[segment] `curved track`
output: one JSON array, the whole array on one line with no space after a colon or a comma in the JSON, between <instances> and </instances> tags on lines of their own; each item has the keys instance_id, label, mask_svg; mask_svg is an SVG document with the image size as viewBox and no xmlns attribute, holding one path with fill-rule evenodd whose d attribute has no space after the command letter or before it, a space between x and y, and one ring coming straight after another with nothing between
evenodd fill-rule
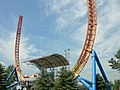
<instances>
[{"instance_id":1,"label":"curved track","mask_svg":"<svg viewBox=\"0 0 120 90\"><path fill-rule=\"evenodd\" d=\"M97 21L96 12L96 0L87 0L88 10L88 25L86 37L82 51L78 59L78 60L72 69L72 70L75 74L77 76L81 72L88 60L93 47L96 34ZM17 29L16 38L15 49L15 53L14 66L15 66L19 81L24 81L25 79L22 74L20 67L19 60L19 50L20 38L21 32L22 22L23 16L19 16L18 26Z\"/></svg>"},{"instance_id":2,"label":"curved track","mask_svg":"<svg viewBox=\"0 0 120 90\"><path fill-rule=\"evenodd\" d=\"M76 77L79 73L80 75L80 73L84 67L88 60L93 47L96 34L97 21L96 12L96 0L87 0L88 10L88 25L86 37L82 51L78 59L78 60L72 69L72 71L75 73Z\"/></svg>"},{"instance_id":3,"label":"curved track","mask_svg":"<svg viewBox=\"0 0 120 90\"><path fill-rule=\"evenodd\" d=\"M24 79L24 78L21 71L20 67L19 58L19 50L20 38L21 32L22 22L23 16L19 16L18 24L17 29L16 36L15 49L15 53L14 66L16 69L16 70L18 77L19 81L23 81Z\"/></svg>"}]
</instances>

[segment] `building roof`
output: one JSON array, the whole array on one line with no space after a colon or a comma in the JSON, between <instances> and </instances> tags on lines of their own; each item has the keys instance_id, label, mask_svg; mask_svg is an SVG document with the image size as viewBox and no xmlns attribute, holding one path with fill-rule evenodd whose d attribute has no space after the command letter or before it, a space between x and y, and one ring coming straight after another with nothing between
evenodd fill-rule
<instances>
[{"instance_id":1,"label":"building roof","mask_svg":"<svg viewBox=\"0 0 120 90\"><path fill-rule=\"evenodd\" d=\"M49 69L47 68L52 68L57 67L69 65L69 63L66 59L66 58L59 54L51 54L53 55L45 56L31 60L25 61L26 62L34 63L39 69L44 68Z\"/></svg>"}]
</instances>

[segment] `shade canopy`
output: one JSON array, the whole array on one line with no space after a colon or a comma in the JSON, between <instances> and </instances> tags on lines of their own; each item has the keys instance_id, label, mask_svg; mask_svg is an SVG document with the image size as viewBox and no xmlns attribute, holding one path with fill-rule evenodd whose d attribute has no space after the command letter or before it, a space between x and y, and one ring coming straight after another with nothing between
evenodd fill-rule
<instances>
[{"instance_id":1,"label":"shade canopy","mask_svg":"<svg viewBox=\"0 0 120 90\"><path fill-rule=\"evenodd\" d=\"M65 66L69 65L69 63L66 58L59 54L51 54L53 55L45 56L31 60L26 61L24 62L29 62L35 64L39 69L44 68L46 69L51 68L63 66Z\"/></svg>"}]
</instances>

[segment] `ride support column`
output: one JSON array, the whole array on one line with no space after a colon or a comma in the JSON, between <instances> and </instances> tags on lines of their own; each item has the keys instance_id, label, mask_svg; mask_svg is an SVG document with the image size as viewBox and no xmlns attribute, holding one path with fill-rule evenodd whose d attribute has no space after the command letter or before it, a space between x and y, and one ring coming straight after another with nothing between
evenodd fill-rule
<instances>
[{"instance_id":1,"label":"ride support column","mask_svg":"<svg viewBox=\"0 0 120 90\"><path fill-rule=\"evenodd\" d=\"M92 90L96 90L96 61L95 52L96 51L92 50L92 58L91 56L92 60Z\"/></svg>"}]
</instances>

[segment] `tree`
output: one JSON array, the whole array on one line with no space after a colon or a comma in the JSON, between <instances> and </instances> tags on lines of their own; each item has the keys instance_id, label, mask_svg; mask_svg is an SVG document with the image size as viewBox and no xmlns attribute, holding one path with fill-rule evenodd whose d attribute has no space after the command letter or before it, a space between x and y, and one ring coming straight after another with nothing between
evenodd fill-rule
<instances>
[{"instance_id":1,"label":"tree","mask_svg":"<svg viewBox=\"0 0 120 90\"><path fill-rule=\"evenodd\" d=\"M67 71L65 68L61 68L60 72L58 72L58 77L55 82L55 90L77 90L78 88L77 81L74 77L74 75L71 71Z\"/></svg>"},{"instance_id":2,"label":"tree","mask_svg":"<svg viewBox=\"0 0 120 90\"><path fill-rule=\"evenodd\" d=\"M120 80L115 80L113 86L112 85L113 89L111 90L119 90L120 86Z\"/></svg>"},{"instance_id":3,"label":"tree","mask_svg":"<svg viewBox=\"0 0 120 90\"><path fill-rule=\"evenodd\" d=\"M110 58L112 59L107 62L109 62L111 67L113 68L111 69L117 69L118 72L120 72L120 48L115 55L114 54L115 60L114 58ZM116 80L114 80L114 83L111 83L112 90L119 90L120 86L120 79Z\"/></svg>"},{"instance_id":4,"label":"tree","mask_svg":"<svg viewBox=\"0 0 120 90\"><path fill-rule=\"evenodd\" d=\"M5 90L6 88L6 77L5 68L0 62L0 90Z\"/></svg>"},{"instance_id":5,"label":"tree","mask_svg":"<svg viewBox=\"0 0 120 90\"><path fill-rule=\"evenodd\" d=\"M96 90L107 90L107 85L102 77L102 75L101 77L99 73L97 73L96 78Z\"/></svg>"},{"instance_id":6,"label":"tree","mask_svg":"<svg viewBox=\"0 0 120 90\"><path fill-rule=\"evenodd\" d=\"M109 62L111 67L113 68L111 69L118 69L116 70L120 72L120 48L114 56L115 56L115 60L114 58L110 58L112 59L107 62Z\"/></svg>"},{"instance_id":7,"label":"tree","mask_svg":"<svg viewBox=\"0 0 120 90\"><path fill-rule=\"evenodd\" d=\"M54 90L54 83L52 79L47 77L44 70L43 70L40 76L41 77L39 77L33 82L35 89L36 90Z\"/></svg>"},{"instance_id":8,"label":"tree","mask_svg":"<svg viewBox=\"0 0 120 90\"><path fill-rule=\"evenodd\" d=\"M9 76L10 72L13 70L14 66L13 65L9 65L6 69L5 72L6 70L6 75ZM7 85L9 85L13 83L14 83L15 79L15 75L13 74L10 79L7 83Z\"/></svg>"},{"instance_id":9,"label":"tree","mask_svg":"<svg viewBox=\"0 0 120 90\"><path fill-rule=\"evenodd\" d=\"M53 81L49 78L44 77L41 77L37 78L34 82L35 90L53 90L54 86Z\"/></svg>"},{"instance_id":10,"label":"tree","mask_svg":"<svg viewBox=\"0 0 120 90\"><path fill-rule=\"evenodd\" d=\"M78 89L76 90L89 90L83 85L78 85Z\"/></svg>"}]
</instances>

